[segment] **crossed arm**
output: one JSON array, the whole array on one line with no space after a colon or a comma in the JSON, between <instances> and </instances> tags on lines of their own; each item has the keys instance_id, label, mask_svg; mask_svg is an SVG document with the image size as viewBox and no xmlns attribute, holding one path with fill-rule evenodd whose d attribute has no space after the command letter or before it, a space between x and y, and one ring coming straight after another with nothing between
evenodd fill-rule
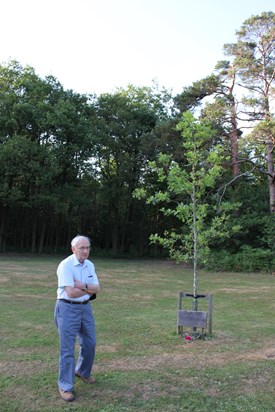
<instances>
[{"instance_id":1,"label":"crossed arm","mask_svg":"<svg viewBox=\"0 0 275 412\"><path fill-rule=\"evenodd\" d=\"M77 280L74 283L74 287L70 286L66 286L65 289L68 296L72 298L77 298L87 294L91 295L96 294L100 291L100 289L99 285L87 284L84 283Z\"/></svg>"}]
</instances>

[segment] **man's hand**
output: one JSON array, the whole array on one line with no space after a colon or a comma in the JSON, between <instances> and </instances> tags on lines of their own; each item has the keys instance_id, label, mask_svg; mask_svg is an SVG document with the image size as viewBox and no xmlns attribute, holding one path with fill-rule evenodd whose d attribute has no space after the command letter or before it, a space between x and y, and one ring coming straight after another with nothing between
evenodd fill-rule
<instances>
[{"instance_id":1,"label":"man's hand","mask_svg":"<svg viewBox=\"0 0 275 412\"><path fill-rule=\"evenodd\" d=\"M94 294L98 293L100 289L99 285L86 284L78 280L75 280L74 283L74 287L77 289L79 289L87 294L91 295Z\"/></svg>"},{"instance_id":2,"label":"man's hand","mask_svg":"<svg viewBox=\"0 0 275 412\"><path fill-rule=\"evenodd\" d=\"M85 284L82 282L78 280L75 280L74 283L74 287L81 290L85 290L87 289Z\"/></svg>"}]
</instances>

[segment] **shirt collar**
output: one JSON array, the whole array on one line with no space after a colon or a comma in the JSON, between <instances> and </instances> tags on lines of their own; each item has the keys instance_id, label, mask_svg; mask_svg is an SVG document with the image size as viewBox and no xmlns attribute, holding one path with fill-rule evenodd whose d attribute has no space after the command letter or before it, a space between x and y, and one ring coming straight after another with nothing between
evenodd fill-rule
<instances>
[{"instance_id":1,"label":"shirt collar","mask_svg":"<svg viewBox=\"0 0 275 412\"><path fill-rule=\"evenodd\" d=\"M76 266L80 265L82 266L86 266L86 260L83 261L83 263L82 265L76 257L74 253L72 256L73 260L73 265Z\"/></svg>"}]
</instances>

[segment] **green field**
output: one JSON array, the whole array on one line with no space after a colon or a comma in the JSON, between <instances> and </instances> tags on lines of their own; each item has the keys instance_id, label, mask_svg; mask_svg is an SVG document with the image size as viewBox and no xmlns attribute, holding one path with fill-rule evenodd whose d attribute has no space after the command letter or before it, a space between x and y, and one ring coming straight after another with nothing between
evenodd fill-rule
<instances>
[{"instance_id":1,"label":"green field","mask_svg":"<svg viewBox=\"0 0 275 412\"><path fill-rule=\"evenodd\" d=\"M75 385L76 399L73 403L65 403L59 396L57 385L59 342L53 319L57 280L55 267L63 257L0 255L0 315L1 321L0 338L0 387L1 395L0 410L4 412L21 411L99 411L103 412L146 411L230 412L245 411L270 412L275 410L275 276L264 274L209 273L198 272L198 292L213 294L213 335L188 342L176 333L178 291L192 292L193 277L192 270L166 261L150 261L103 259L94 259L101 285L101 293L93 304L97 327L97 352L94 370L97 384L90 386L78 380ZM186 309L192 309L192 301L185 298ZM206 310L202 301L198 310Z\"/></svg>"}]
</instances>

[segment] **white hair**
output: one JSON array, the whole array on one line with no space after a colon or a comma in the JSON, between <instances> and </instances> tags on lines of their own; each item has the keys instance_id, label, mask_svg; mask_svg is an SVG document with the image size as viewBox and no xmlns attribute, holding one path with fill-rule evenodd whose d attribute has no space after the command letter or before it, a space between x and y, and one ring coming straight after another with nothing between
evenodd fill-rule
<instances>
[{"instance_id":1,"label":"white hair","mask_svg":"<svg viewBox=\"0 0 275 412\"><path fill-rule=\"evenodd\" d=\"M72 239L71 244L71 246L72 248L76 246L77 243L81 240L86 240L90 243L91 243L90 239L86 236L81 235L77 235L76 237Z\"/></svg>"}]
</instances>

